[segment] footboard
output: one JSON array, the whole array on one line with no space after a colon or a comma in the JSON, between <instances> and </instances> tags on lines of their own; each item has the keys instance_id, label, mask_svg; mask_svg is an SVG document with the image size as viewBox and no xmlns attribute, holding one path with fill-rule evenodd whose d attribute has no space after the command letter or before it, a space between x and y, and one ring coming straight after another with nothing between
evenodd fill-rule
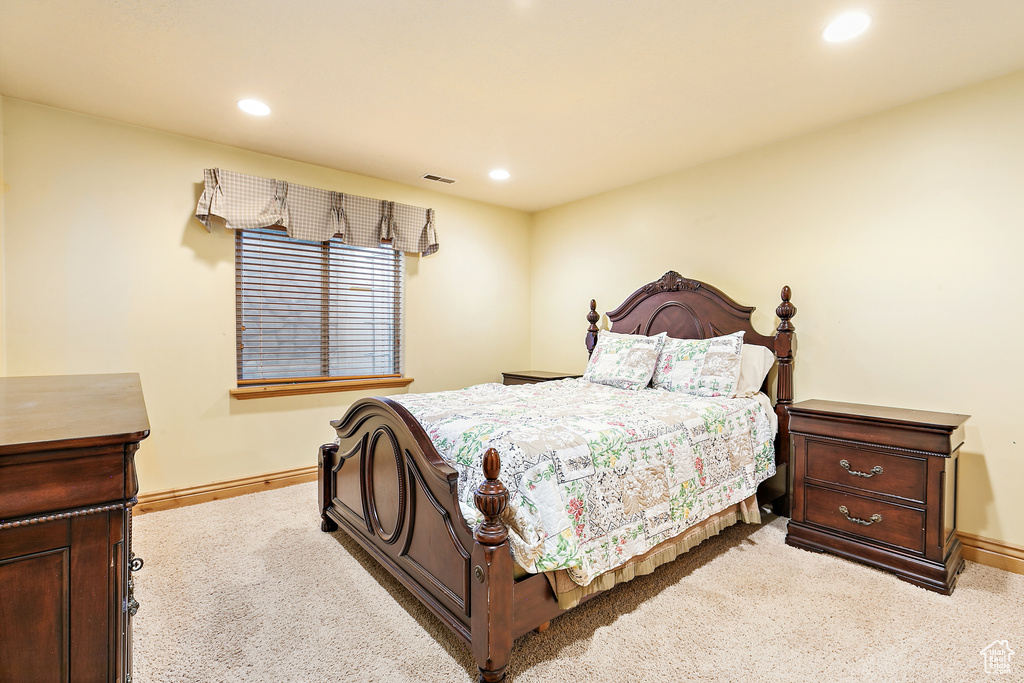
<instances>
[{"instance_id":1,"label":"footboard","mask_svg":"<svg viewBox=\"0 0 1024 683\"><path fill-rule=\"evenodd\" d=\"M485 519L474 531L469 528L460 511L457 488L458 473L441 459L421 426L401 405L381 396L356 402L342 419L331 423L338 433L338 443L321 446L319 456L319 501L323 531L345 530L473 650L482 682L503 681L512 646L513 626L512 607L513 585L512 557L507 541L508 530L499 518L508 501L508 492L498 479L501 464L496 451L489 449L482 462L486 480L475 493L475 502Z\"/></svg>"},{"instance_id":2,"label":"footboard","mask_svg":"<svg viewBox=\"0 0 1024 683\"><path fill-rule=\"evenodd\" d=\"M356 402L342 419L332 423L339 436L339 442L320 447L319 498L323 530L331 531L340 526L469 644L471 640L470 616L473 534L460 513L457 498L457 473L441 459L418 423L402 406L381 396Z\"/></svg>"}]
</instances>

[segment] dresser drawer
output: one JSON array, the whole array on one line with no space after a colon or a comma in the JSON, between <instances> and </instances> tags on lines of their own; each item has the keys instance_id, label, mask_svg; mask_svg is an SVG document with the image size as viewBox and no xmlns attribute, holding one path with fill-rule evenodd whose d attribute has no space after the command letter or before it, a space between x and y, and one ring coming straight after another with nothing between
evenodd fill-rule
<instances>
[{"instance_id":1,"label":"dresser drawer","mask_svg":"<svg viewBox=\"0 0 1024 683\"><path fill-rule=\"evenodd\" d=\"M849 445L806 437L806 478L824 482L835 483L868 491L894 496L921 503L926 501L927 465L926 456L896 455Z\"/></svg>"},{"instance_id":2,"label":"dresser drawer","mask_svg":"<svg viewBox=\"0 0 1024 683\"><path fill-rule=\"evenodd\" d=\"M804 518L810 523L890 544L918 554L924 553L926 511L888 503L838 491L805 485ZM881 518L872 519L875 514Z\"/></svg>"},{"instance_id":3,"label":"dresser drawer","mask_svg":"<svg viewBox=\"0 0 1024 683\"><path fill-rule=\"evenodd\" d=\"M59 506L70 509L121 501L125 498L125 458L124 445L72 450L64 452L46 452L36 455L11 456L13 463L0 465L0 520L43 514Z\"/></svg>"}]
</instances>

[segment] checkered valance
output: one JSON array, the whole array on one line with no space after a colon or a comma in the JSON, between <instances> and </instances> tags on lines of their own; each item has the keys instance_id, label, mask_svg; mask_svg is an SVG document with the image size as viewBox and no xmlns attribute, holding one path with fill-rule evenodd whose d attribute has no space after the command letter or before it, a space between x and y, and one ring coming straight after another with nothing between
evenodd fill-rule
<instances>
[{"instance_id":1,"label":"checkered valance","mask_svg":"<svg viewBox=\"0 0 1024 683\"><path fill-rule=\"evenodd\" d=\"M240 230L260 228L277 225L284 227L291 238L309 241L326 241L337 235L347 244L363 247L374 247L389 241L395 250L430 255L438 250L433 210L403 204L292 184L279 180L258 177L217 169L204 169L205 188L196 209L196 218L211 230L211 219L219 217L227 228Z\"/></svg>"}]
</instances>

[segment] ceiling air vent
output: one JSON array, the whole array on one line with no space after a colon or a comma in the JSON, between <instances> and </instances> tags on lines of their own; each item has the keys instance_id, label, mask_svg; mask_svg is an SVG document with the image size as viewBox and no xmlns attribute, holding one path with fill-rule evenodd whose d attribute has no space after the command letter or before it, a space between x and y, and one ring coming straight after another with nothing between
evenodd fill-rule
<instances>
[{"instance_id":1,"label":"ceiling air vent","mask_svg":"<svg viewBox=\"0 0 1024 683\"><path fill-rule=\"evenodd\" d=\"M427 180L449 184L453 184L457 180L433 174L424 174L422 178Z\"/></svg>"}]
</instances>

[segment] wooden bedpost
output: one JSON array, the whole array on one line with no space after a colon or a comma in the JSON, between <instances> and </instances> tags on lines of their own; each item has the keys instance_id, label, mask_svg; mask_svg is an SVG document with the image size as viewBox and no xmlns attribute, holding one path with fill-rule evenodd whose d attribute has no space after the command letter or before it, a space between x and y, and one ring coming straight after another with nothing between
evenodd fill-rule
<instances>
[{"instance_id":1,"label":"wooden bedpost","mask_svg":"<svg viewBox=\"0 0 1024 683\"><path fill-rule=\"evenodd\" d=\"M485 519L474 531L475 544L472 554L471 627L473 653L479 669L479 682L494 683L505 680L505 671L510 659L512 644L512 618L513 572L512 559L508 541L508 529L500 517L509 500L509 492L498 478L500 471L500 459L496 450L490 447L484 455L483 468L486 479L475 492L475 503Z\"/></svg>"},{"instance_id":2,"label":"wooden bedpost","mask_svg":"<svg viewBox=\"0 0 1024 683\"><path fill-rule=\"evenodd\" d=\"M590 310L586 317L589 323L586 338L586 345L588 352L588 356L592 355L594 349L596 345L599 329L596 324L600 319L600 315L596 311L596 300L592 299L590 303Z\"/></svg>"},{"instance_id":3,"label":"wooden bedpost","mask_svg":"<svg viewBox=\"0 0 1024 683\"><path fill-rule=\"evenodd\" d=\"M774 341L774 348L778 364L778 373L775 411L778 418L778 433L777 462L787 465L785 495L774 503L774 511L779 515L790 516L791 473L790 462L789 408L793 403L794 396L793 377L793 362L796 348L795 329L791 321L797 311L796 307L790 302L791 290L789 286L784 286L781 292L782 301L776 311L780 321Z\"/></svg>"},{"instance_id":4,"label":"wooden bedpost","mask_svg":"<svg viewBox=\"0 0 1024 683\"><path fill-rule=\"evenodd\" d=\"M337 523L326 515L326 511L332 500L331 486L333 485L333 478L331 474L334 459L340 447L332 442L321 446L319 450L319 467L321 471L319 477L319 490L318 494L321 517L321 529L325 532L332 532L338 529Z\"/></svg>"}]
</instances>

